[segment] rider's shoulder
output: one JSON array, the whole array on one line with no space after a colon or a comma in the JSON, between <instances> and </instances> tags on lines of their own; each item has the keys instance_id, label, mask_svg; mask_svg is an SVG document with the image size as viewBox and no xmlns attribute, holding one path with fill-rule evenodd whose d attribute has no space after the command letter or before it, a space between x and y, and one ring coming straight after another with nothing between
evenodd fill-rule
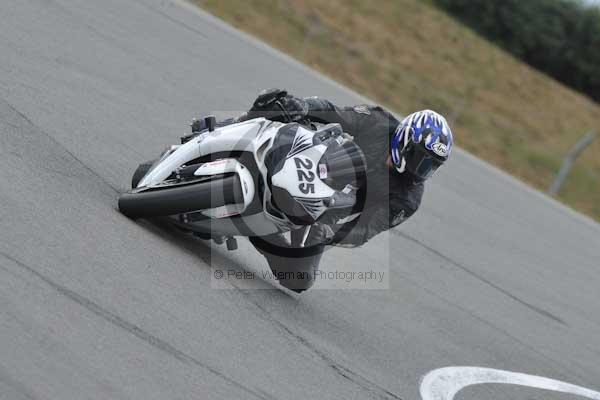
<instances>
[{"instance_id":1,"label":"rider's shoulder","mask_svg":"<svg viewBox=\"0 0 600 400\"><path fill-rule=\"evenodd\" d=\"M383 119L390 120L393 122L399 122L390 111L380 105L366 104L361 104L350 107L352 111L358 114L362 114L366 116L373 116L379 119Z\"/></svg>"}]
</instances>

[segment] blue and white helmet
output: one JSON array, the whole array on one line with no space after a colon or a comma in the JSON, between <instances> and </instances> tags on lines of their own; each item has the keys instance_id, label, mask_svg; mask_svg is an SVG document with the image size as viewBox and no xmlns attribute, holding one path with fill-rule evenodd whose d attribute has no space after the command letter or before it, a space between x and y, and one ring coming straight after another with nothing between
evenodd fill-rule
<instances>
[{"instance_id":1,"label":"blue and white helmet","mask_svg":"<svg viewBox=\"0 0 600 400\"><path fill-rule=\"evenodd\" d=\"M396 130L391 142L391 155L396 170L401 173L408 172L418 178L424 180L428 178L449 158L453 143L453 136L450 128L445 118L433 110L422 110L409 115L402 121Z\"/></svg>"}]
</instances>

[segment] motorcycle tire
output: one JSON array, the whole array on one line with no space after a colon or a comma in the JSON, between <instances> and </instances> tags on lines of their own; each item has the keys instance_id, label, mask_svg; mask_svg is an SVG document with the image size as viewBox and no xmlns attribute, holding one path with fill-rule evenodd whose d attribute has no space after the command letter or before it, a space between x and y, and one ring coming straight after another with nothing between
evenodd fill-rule
<instances>
[{"instance_id":1,"label":"motorcycle tire","mask_svg":"<svg viewBox=\"0 0 600 400\"><path fill-rule=\"evenodd\" d=\"M119 211L131 219L169 216L214 208L229 204L236 204L244 201L240 180L237 174L220 175L212 179L186 185L126 193L120 196L118 202Z\"/></svg>"}]
</instances>

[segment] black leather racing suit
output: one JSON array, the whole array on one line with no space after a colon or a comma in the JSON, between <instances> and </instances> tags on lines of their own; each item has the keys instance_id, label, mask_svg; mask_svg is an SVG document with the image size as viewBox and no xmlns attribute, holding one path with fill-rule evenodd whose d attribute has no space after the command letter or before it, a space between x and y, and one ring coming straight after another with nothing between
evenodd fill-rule
<instances>
[{"instance_id":1,"label":"black leather racing suit","mask_svg":"<svg viewBox=\"0 0 600 400\"><path fill-rule=\"evenodd\" d=\"M353 246L360 246L379 233L399 224L414 214L420 205L424 189L423 182L417 180L407 173L400 174L386 165L386 161L390 153L389 148L392 137L400 122L389 112L378 106L361 105L341 108L324 99L314 97L305 99L308 107L308 118L314 121L326 123L339 123L344 131L354 136L354 140L364 152L367 163L367 189L365 206L360 218L344 236L333 240L332 244L341 244Z\"/></svg>"},{"instance_id":2,"label":"black leather racing suit","mask_svg":"<svg viewBox=\"0 0 600 400\"><path fill-rule=\"evenodd\" d=\"M378 106L361 105L350 107L339 107L324 99L316 97L302 99L292 98L295 102L299 102L307 118L314 122L327 123L339 123L345 132L353 136L355 141L363 151L367 162L367 185L364 209L360 217L349 223L332 238L327 239L326 244L348 247L356 247L365 243L376 235L401 223L414 214L420 205L425 185L407 173L399 173L386 165L386 161L390 153L389 148L392 137L400 122L389 112ZM299 260L297 255L289 257L289 253L300 249L292 249L282 235L272 235L261 238L249 238L255 247L267 258L272 269L296 269L300 268L316 270L324 246L317 243L323 236L318 234L318 228L312 229L306 242L311 248L304 258ZM252 112L252 109L245 118L252 118L260 116L268 117L270 113ZM287 247L284 251L273 250L273 245L280 248Z\"/></svg>"}]
</instances>

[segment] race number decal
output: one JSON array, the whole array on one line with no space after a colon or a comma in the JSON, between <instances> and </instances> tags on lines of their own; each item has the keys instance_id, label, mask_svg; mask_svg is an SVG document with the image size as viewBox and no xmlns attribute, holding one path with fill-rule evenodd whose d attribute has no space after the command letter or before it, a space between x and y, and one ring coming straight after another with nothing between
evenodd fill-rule
<instances>
[{"instance_id":1,"label":"race number decal","mask_svg":"<svg viewBox=\"0 0 600 400\"><path fill-rule=\"evenodd\" d=\"M310 159L306 158L294 157L294 161L296 166L299 185L298 186L299 190L304 194L315 193L315 185L314 187L315 174L312 170L314 164Z\"/></svg>"}]
</instances>

